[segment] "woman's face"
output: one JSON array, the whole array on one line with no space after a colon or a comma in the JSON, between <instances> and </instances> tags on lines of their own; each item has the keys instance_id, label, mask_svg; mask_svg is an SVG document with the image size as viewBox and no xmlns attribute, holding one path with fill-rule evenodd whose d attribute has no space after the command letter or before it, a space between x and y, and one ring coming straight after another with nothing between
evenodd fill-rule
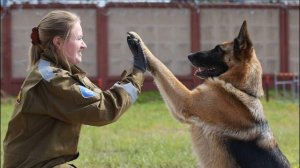
<instances>
[{"instance_id":1,"label":"woman's face","mask_svg":"<svg viewBox=\"0 0 300 168\"><path fill-rule=\"evenodd\" d=\"M82 26L81 28L80 22L77 22L71 30L69 36L62 47L62 51L64 56L65 56L69 63L74 65L79 64L82 60L82 51L87 47L83 39Z\"/></svg>"}]
</instances>

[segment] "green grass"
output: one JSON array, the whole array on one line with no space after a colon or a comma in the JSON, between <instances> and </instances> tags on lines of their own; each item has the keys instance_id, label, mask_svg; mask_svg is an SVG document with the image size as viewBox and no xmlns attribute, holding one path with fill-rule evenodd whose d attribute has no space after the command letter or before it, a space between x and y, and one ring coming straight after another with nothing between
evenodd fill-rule
<instances>
[{"instance_id":1,"label":"green grass","mask_svg":"<svg viewBox=\"0 0 300 168\"><path fill-rule=\"evenodd\" d=\"M192 150L187 125L181 124L176 120L171 115L157 92L143 92L136 103L115 123L101 127L83 126L79 144L80 157L72 163L81 168L196 168L196 158ZM272 99L268 102L262 99L266 116L282 151L287 157L293 168L299 168L299 104L294 101ZM6 101L1 103L1 147L6 131L9 118L13 109L13 101ZM3 152L1 148L1 156L3 156Z\"/></svg>"}]
</instances>

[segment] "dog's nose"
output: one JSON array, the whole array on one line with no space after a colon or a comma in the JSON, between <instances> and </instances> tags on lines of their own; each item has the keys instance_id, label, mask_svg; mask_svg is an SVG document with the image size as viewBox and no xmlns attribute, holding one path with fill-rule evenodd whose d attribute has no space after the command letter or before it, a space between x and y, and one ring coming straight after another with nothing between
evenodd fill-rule
<instances>
[{"instance_id":1,"label":"dog's nose","mask_svg":"<svg viewBox=\"0 0 300 168\"><path fill-rule=\"evenodd\" d=\"M188 55L188 58L191 62L193 59L193 53L191 53Z\"/></svg>"}]
</instances>

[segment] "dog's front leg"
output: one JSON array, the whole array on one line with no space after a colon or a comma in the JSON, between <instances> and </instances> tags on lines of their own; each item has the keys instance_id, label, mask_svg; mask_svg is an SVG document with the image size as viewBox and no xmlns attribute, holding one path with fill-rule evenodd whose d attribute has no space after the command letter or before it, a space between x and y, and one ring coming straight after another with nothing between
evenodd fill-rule
<instances>
[{"instance_id":1,"label":"dog's front leg","mask_svg":"<svg viewBox=\"0 0 300 168\"><path fill-rule=\"evenodd\" d=\"M183 122L186 121L186 116L189 115L184 113L187 105L190 103L188 103L191 93L191 91L183 85L165 65L158 59L154 56L148 48L143 42L139 35L134 32L127 33L129 37L134 39L138 44L135 45L141 45L142 48L145 55L147 59L148 69L151 73L158 88L158 89L167 105L167 106L174 116L178 119Z\"/></svg>"}]
</instances>

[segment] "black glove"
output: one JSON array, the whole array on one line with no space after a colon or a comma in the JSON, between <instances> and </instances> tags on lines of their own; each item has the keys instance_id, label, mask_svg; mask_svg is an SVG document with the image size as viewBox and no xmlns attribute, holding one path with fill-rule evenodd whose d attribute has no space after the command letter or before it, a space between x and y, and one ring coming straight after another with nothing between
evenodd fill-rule
<instances>
[{"instance_id":1,"label":"black glove","mask_svg":"<svg viewBox=\"0 0 300 168\"><path fill-rule=\"evenodd\" d=\"M146 70L146 66L147 64L146 59L140 44L140 40L136 38L132 35L129 33L127 33L127 42L130 49L133 55L134 63L134 67L139 69L143 72L147 71Z\"/></svg>"}]
</instances>

